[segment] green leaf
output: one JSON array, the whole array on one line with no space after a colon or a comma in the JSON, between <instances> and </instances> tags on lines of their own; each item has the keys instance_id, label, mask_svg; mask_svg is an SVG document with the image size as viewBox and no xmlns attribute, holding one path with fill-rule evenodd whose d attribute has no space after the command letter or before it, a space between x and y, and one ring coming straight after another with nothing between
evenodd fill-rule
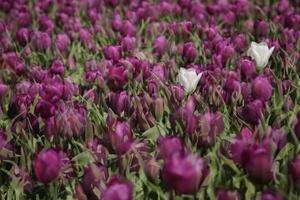
<instances>
[{"instance_id":1,"label":"green leaf","mask_svg":"<svg viewBox=\"0 0 300 200\"><path fill-rule=\"evenodd\" d=\"M80 166L84 166L90 163L94 162L94 159L91 153L87 151L86 151L84 152L83 152L75 156L72 160L76 162L76 164Z\"/></svg>"},{"instance_id":2,"label":"green leaf","mask_svg":"<svg viewBox=\"0 0 300 200\"><path fill-rule=\"evenodd\" d=\"M250 182L245 176L244 180L246 188L245 199L246 200L252 200L254 198L255 194L255 186L251 183L253 182Z\"/></svg>"}]
</instances>

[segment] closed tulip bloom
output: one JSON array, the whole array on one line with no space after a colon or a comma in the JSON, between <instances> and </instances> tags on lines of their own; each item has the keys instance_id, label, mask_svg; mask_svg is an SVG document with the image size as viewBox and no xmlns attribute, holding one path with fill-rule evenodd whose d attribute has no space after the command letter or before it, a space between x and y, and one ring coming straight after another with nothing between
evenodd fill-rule
<instances>
[{"instance_id":1,"label":"closed tulip bloom","mask_svg":"<svg viewBox=\"0 0 300 200\"><path fill-rule=\"evenodd\" d=\"M219 191L218 189L217 196L217 200L240 200L240 198L237 192L236 191L221 189Z\"/></svg>"},{"instance_id":2,"label":"closed tulip bloom","mask_svg":"<svg viewBox=\"0 0 300 200\"><path fill-rule=\"evenodd\" d=\"M239 66L241 71L241 75L247 79L251 79L255 73L256 71L256 69L254 61L247 59L243 59L239 61L238 66Z\"/></svg>"},{"instance_id":3,"label":"closed tulip bloom","mask_svg":"<svg viewBox=\"0 0 300 200\"><path fill-rule=\"evenodd\" d=\"M171 158L165 160L164 165L162 171L162 176L163 180L167 185L171 189L175 190L176 193L181 194L193 194L197 192L200 188L202 184L209 174L209 170L207 165L203 159L195 155L190 155L183 157L178 154L174 154Z\"/></svg>"},{"instance_id":4,"label":"closed tulip bloom","mask_svg":"<svg viewBox=\"0 0 300 200\"><path fill-rule=\"evenodd\" d=\"M107 84L112 91L123 89L126 83L127 83L128 75L128 69L122 65L120 66L113 66L109 68L109 71L106 78L107 78Z\"/></svg>"},{"instance_id":5,"label":"closed tulip bloom","mask_svg":"<svg viewBox=\"0 0 300 200\"><path fill-rule=\"evenodd\" d=\"M154 158L150 159L145 162L144 169L145 172L147 177L152 181L154 181L158 179L160 171L160 167L158 162L154 159L152 159Z\"/></svg>"},{"instance_id":6,"label":"closed tulip bloom","mask_svg":"<svg viewBox=\"0 0 300 200\"><path fill-rule=\"evenodd\" d=\"M137 31L137 30L134 24L132 24L129 20L125 20L122 25L121 32L123 36L133 36L131 37L135 36L135 35Z\"/></svg>"},{"instance_id":7,"label":"closed tulip bloom","mask_svg":"<svg viewBox=\"0 0 300 200\"><path fill-rule=\"evenodd\" d=\"M262 192L260 200L284 200L284 198L279 194L273 191L269 190Z\"/></svg>"},{"instance_id":8,"label":"closed tulip bloom","mask_svg":"<svg viewBox=\"0 0 300 200\"><path fill-rule=\"evenodd\" d=\"M34 161L33 166L35 174L40 182L47 184L51 182L58 177L61 167L61 162L59 152L53 149L49 149L44 151L43 151L38 154Z\"/></svg>"},{"instance_id":9,"label":"closed tulip bloom","mask_svg":"<svg viewBox=\"0 0 300 200\"><path fill-rule=\"evenodd\" d=\"M124 51L128 51L129 52L133 50L134 50L136 44L136 40L135 37L124 36L126 37L122 38L121 45L121 46Z\"/></svg>"},{"instance_id":10,"label":"closed tulip bloom","mask_svg":"<svg viewBox=\"0 0 300 200\"><path fill-rule=\"evenodd\" d=\"M130 103L130 99L126 91L121 91L123 92L111 92L108 94L107 101L108 105L115 113L119 115L124 111L129 108Z\"/></svg>"},{"instance_id":11,"label":"closed tulip bloom","mask_svg":"<svg viewBox=\"0 0 300 200\"><path fill-rule=\"evenodd\" d=\"M270 100L270 99L272 96L272 86L269 81L267 77L261 76L259 76L255 78L252 83L252 94L255 99L259 99L264 102Z\"/></svg>"},{"instance_id":12,"label":"closed tulip bloom","mask_svg":"<svg viewBox=\"0 0 300 200\"><path fill-rule=\"evenodd\" d=\"M247 122L251 124L256 125L262 120L263 116L263 103L260 101L262 100L255 100L247 104L242 108L241 113L242 118Z\"/></svg>"},{"instance_id":13,"label":"closed tulip bloom","mask_svg":"<svg viewBox=\"0 0 300 200\"><path fill-rule=\"evenodd\" d=\"M290 162L289 169L289 173L291 177L295 184L299 186L300 184L300 154L298 154L293 161Z\"/></svg>"},{"instance_id":14,"label":"closed tulip bloom","mask_svg":"<svg viewBox=\"0 0 300 200\"><path fill-rule=\"evenodd\" d=\"M187 94L193 93L197 87L198 84L201 78L202 74L202 73L197 74L195 70L196 69L189 68L191 69L180 68L180 70L178 76L178 82L183 86L186 93Z\"/></svg>"},{"instance_id":15,"label":"closed tulip bloom","mask_svg":"<svg viewBox=\"0 0 300 200\"><path fill-rule=\"evenodd\" d=\"M55 42L55 44L58 50L62 53L66 51L70 45L71 42L67 34L61 33L59 34L57 34Z\"/></svg>"},{"instance_id":16,"label":"closed tulip bloom","mask_svg":"<svg viewBox=\"0 0 300 200\"><path fill-rule=\"evenodd\" d=\"M133 198L133 184L130 182L116 176L113 176L112 178L107 185L106 191L105 189L102 194L102 199L105 200L132 200Z\"/></svg>"},{"instance_id":17,"label":"closed tulip bloom","mask_svg":"<svg viewBox=\"0 0 300 200\"><path fill-rule=\"evenodd\" d=\"M28 29L26 28L21 28L17 31L16 36L16 38L19 43L24 46L30 41L30 33Z\"/></svg>"},{"instance_id":18,"label":"closed tulip bloom","mask_svg":"<svg viewBox=\"0 0 300 200\"><path fill-rule=\"evenodd\" d=\"M52 74L54 74L63 75L64 73L64 66L62 61L57 59L53 61L50 67L50 69L49 69Z\"/></svg>"},{"instance_id":19,"label":"closed tulip bloom","mask_svg":"<svg viewBox=\"0 0 300 200\"><path fill-rule=\"evenodd\" d=\"M254 26L255 29L254 29L257 35L262 36L266 36L268 35L270 31L269 25L266 21L260 20L262 21L257 21Z\"/></svg>"},{"instance_id":20,"label":"closed tulip bloom","mask_svg":"<svg viewBox=\"0 0 300 200\"><path fill-rule=\"evenodd\" d=\"M118 154L123 154L127 152L132 144L133 140L133 135L128 123L120 121L115 121L110 127L108 135L109 136L110 144L115 152Z\"/></svg>"},{"instance_id":21,"label":"closed tulip bloom","mask_svg":"<svg viewBox=\"0 0 300 200\"><path fill-rule=\"evenodd\" d=\"M172 136L168 136L164 137L160 137L158 140L158 146L159 158L166 159L170 158L173 154L178 153L182 155L185 155L187 151L186 148L182 142L178 137Z\"/></svg>"},{"instance_id":22,"label":"closed tulip bloom","mask_svg":"<svg viewBox=\"0 0 300 200\"><path fill-rule=\"evenodd\" d=\"M267 44L264 42L259 43L253 42L251 42L251 45L247 52L248 57L249 56L256 61L256 65L258 69L262 69L265 68L268 63L270 57L274 50L274 47L269 48Z\"/></svg>"},{"instance_id":23,"label":"closed tulip bloom","mask_svg":"<svg viewBox=\"0 0 300 200\"><path fill-rule=\"evenodd\" d=\"M188 134L190 135L195 131L196 127L197 120L195 114L194 116L194 112L190 110L190 109L186 107L181 107L183 108L180 108L171 115L171 125L174 129L178 123L181 127L184 134Z\"/></svg>"},{"instance_id":24,"label":"closed tulip bloom","mask_svg":"<svg viewBox=\"0 0 300 200\"><path fill-rule=\"evenodd\" d=\"M183 59L187 61L187 62L191 62L195 60L197 58L198 54L198 52L194 44L195 43L189 42L183 45L182 55Z\"/></svg>"},{"instance_id":25,"label":"closed tulip bloom","mask_svg":"<svg viewBox=\"0 0 300 200\"><path fill-rule=\"evenodd\" d=\"M153 44L153 48L155 53L160 56L164 53L168 45L168 43L167 39L163 36L159 36L154 40Z\"/></svg>"},{"instance_id":26,"label":"closed tulip bloom","mask_svg":"<svg viewBox=\"0 0 300 200\"><path fill-rule=\"evenodd\" d=\"M256 148L255 146L251 148L244 154L248 159L248 160L245 164L245 168L249 176L254 179L258 181L263 183L268 182L272 180L274 176L273 167L273 160L271 152L267 150L267 149L263 147L260 147Z\"/></svg>"},{"instance_id":27,"label":"closed tulip bloom","mask_svg":"<svg viewBox=\"0 0 300 200\"><path fill-rule=\"evenodd\" d=\"M40 31L36 32L35 32L33 37L33 41L35 48L39 51L44 51L50 48L51 46L51 39L48 33L42 32L38 32Z\"/></svg>"},{"instance_id":28,"label":"closed tulip bloom","mask_svg":"<svg viewBox=\"0 0 300 200\"><path fill-rule=\"evenodd\" d=\"M121 58L120 51L118 46L110 46L112 45L105 47L104 51L104 55L106 59L110 60L117 61Z\"/></svg>"}]
</instances>

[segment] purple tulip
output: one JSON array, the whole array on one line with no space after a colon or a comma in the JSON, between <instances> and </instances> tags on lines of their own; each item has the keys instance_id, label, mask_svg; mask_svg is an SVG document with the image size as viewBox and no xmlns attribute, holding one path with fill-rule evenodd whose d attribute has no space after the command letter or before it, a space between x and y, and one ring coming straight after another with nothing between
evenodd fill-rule
<instances>
[{"instance_id":1,"label":"purple tulip","mask_svg":"<svg viewBox=\"0 0 300 200\"><path fill-rule=\"evenodd\" d=\"M119 46L110 46L112 45L105 47L104 50L104 55L106 59L110 60L117 61L119 60L121 56L120 54L120 50Z\"/></svg>"},{"instance_id":2,"label":"purple tulip","mask_svg":"<svg viewBox=\"0 0 300 200\"><path fill-rule=\"evenodd\" d=\"M33 43L35 47L38 51L45 51L51 47L51 43L52 43L51 39L48 33L42 32L37 31L37 32L34 33L33 39Z\"/></svg>"},{"instance_id":3,"label":"purple tulip","mask_svg":"<svg viewBox=\"0 0 300 200\"><path fill-rule=\"evenodd\" d=\"M222 114L219 112L214 113L210 112L208 112L201 114L199 117L198 125L199 127L199 131L197 131L197 136L199 143L203 145L208 146L213 144L215 140L217 135L221 133L224 129L224 124Z\"/></svg>"},{"instance_id":4,"label":"purple tulip","mask_svg":"<svg viewBox=\"0 0 300 200\"><path fill-rule=\"evenodd\" d=\"M113 91L118 90L124 88L125 84L127 83L128 75L128 69L122 65L116 65L111 67L110 66L107 76L107 85L108 85L110 89L115 90Z\"/></svg>"},{"instance_id":5,"label":"purple tulip","mask_svg":"<svg viewBox=\"0 0 300 200\"><path fill-rule=\"evenodd\" d=\"M45 79L42 85L42 89L40 93L40 95L43 99L48 101L51 102L56 102L62 98L63 97L64 87L64 86L61 79L59 77L55 76L56 77Z\"/></svg>"},{"instance_id":6,"label":"purple tulip","mask_svg":"<svg viewBox=\"0 0 300 200\"><path fill-rule=\"evenodd\" d=\"M241 75L246 79L251 79L255 74L256 70L256 66L254 61L252 60L247 59L243 59L239 61L238 65L241 71Z\"/></svg>"},{"instance_id":7,"label":"purple tulip","mask_svg":"<svg viewBox=\"0 0 300 200\"><path fill-rule=\"evenodd\" d=\"M94 199L94 200L98 199L95 193L94 194L95 189L98 189L99 191L103 191L104 188L103 187L104 182L107 180L108 176L108 172L107 168L102 166L98 166L94 164L91 164L85 168L84 173L82 180L82 187L84 192L87 196L90 199Z\"/></svg>"},{"instance_id":8,"label":"purple tulip","mask_svg":"<svg viewBox=\"0 0 300 200\"><path fill-rule=\"evenodd\" d=\"M113 176L107 185L107 186L106 190L102 193L102 199L105 200L132 200L133 198L133 184L130 182L116 176Z\"/></svg>"},{"instance_id":9,"label":"purple tulip","mask_svg":"<svg viewBox=\"0 0 300 200\"><path fill-rule=\"evenodd\" d=\"M133 24L128 20L124 20L122 25L121 32L123 36L131 36L131 37L135 36L135 35L137 31L135 25Z\"/></svg>"},{"instance_id":10,"label":"purple tulip","mask_svg":"<svg viewBox=\"0 0 300 200\"><path fill-rule=\"evenodd\" d=\"M153 159L150 159L145 162L144 169L145 173L149 180L154 181L158 179L159 178L160 168L159 164L156 160L152 158Z\"/></svg>"},{"instance_id":11,"label":"purple tulip","mask_svg":"<svg viewBox=\"0 0 300 200\"><path fill-rule=\"evenodd\" d=\"M186 155L187 151L186 147L184 145L181 140L177 137L173 136L167 136L165 137L160 137L158 141L158 148L159 156L157 157L164 159L164 160L170 158L173 154L178 153L182 155Z\"/></svg>"},{"instance_id":12,"label":"purple tulip","mask_svg":"<svg viewBox=\"0 0 300 200\"><path fill-rule=\"evenodd\" d=\"M35 114L40 114L41 117L45 119L47 119L53 116L54 116L56 109L55 104L52 103L42 99L40 99L35 108Z\"/></svg>"},{"instance_id":13,"label":"purple tulip","mask_svg":"<svg viewBox=\"0 0 300 200\"><path fill-rule=\"evenodd\" d=\"M163 54L165 51L168 45L168 43L167 39L163 36L159 36L154 40L153 45L153 49L155 53L159 56L163 55Z\"/></svg>"},{"instance_id":14,"label":"purple tulip","mask_svg":"<svg viewBox=\"0 0 300 200\"><path fill-rule=\"evenodd\" d=\"M187 62L191 62L195 60L197 58L198 54L198 52L194 44L195 43L189 42L183 45L182 55L183 59L187 61Z\"/></svg>"},{"instance_id":15,"label":"purple tulip","mask_svg":"<svg viewBox=\"0 0 300 200\"><path fill-rule=\"evenodd\" d=\"M171 125L174 129L178 123L182 129L183 132L189 135L190 135L195 131L196 127L196 121L197 121L196 117L192 111L186 107L181 107L183 108L180 108L171 115Z\"/></svg>"},{"instance_id":16,"label":"purple tulip","mask_svg":"<svg viewBox=\"0 0 300 200\"><path fill-rule=\"evenodd\" d=\"M67 34L61 33L59 34L57 34L55 42L55 44L57 48L61 53L66 52L66 51L70 45L71 42Z\"/></svg>"},{"instance_id":17,"label":"purple tulip","mask_svg":"<svg viewBox=\"0 0 300 200\"><path fill-rule=\"evenodd\" d=\"M55 25L53 21L54 20L51 20L48 16L44 15L40 17L39 17L38 21L39 27L39 31L45 32L49 34L51 34L53 31L55 27Z\"/></svg>"},{"instance_id":18,"label":"purple tulip","mask_svg":"<svg viewBox=\"0 0 300 200\"><path fill-rule=\"evenodd\" d=\"M135 37L132 37L127 36L123 37L121 42L121 46L123 50L129 52L133 50L134 50L136 44L136 40Z\"/></svg>"},{"instance_id":19,"label":"purple tulip","mask_svg":"<svg viewBox=\"0 0 300 200\"><path fill-rule=\"evenodd\" d=\"M236 191L221 189L219 189L217 193L217 200L240 200L240 196L239 195Z\"/></svg>"},{"instance_id":20,"label":"purple tulip","mask_svg":"<svg viewBox=\"0 0 300 200\"><path fill-rule=\"evenodd\" d=\"M51 182L58 177L61 169L61 162L59 152L53 149L47 149L47 150L40 152L35 158L33 166L35 174L40 182L47 184Z\"/></svg>"},{"instance_id":21,"label":"purple tulip","mask_svg":"<svg viewBox=\"0 0 300 200\"><path fill-rule=\"evenodd\" d=\"M21 28L17 31L16 36L16 38L19 43L24 46L30 41L30 33L28 29L26 28Z\"/></svg>"},{"instance_id":22,"label":"purple tulip","mask_svg":"<svg viewBox=\"0 0 300 200\"><path fill-rule=\"evenodd\" d=\"M64 66L62 61L57 59L53 61L50 67L50 69L49 69L52 74L54 74L63 75L64 73Z\"/></svg>"},{"instance_id":23,"label":"purple tulip","mask_svg":"<svg viewBox=\"0 0 300 200\"><path fill-rule=\"evenodd\" d=\"M247 104L242 108L241 113L240 113L243 119L244 120L249 123L255 125L259 124L259 123L263 118L263 103L259 100L255 100Z\"/></svg>"},{"instance_id":24,"label":"purple tulip","mask_svg":"<svg viewBox=\"0 0 300 200\"><path fill-rule=\"evenodd\" d=\"M261 199L259 200L284 200L284 198L279 194L273 191L269 190L262 192L261 197Z\"/></svg>"},{"instance_id":25,"label":"purple tulip","mask_svg":"<svg viewBox=\"0 0 300 200\"><path fill-rule=\"evenodd\" d=\"M107 166L108 158L108 153L107 149L103 146L97 138L96 138L89 140L87 143L87 148L93 152L93 157L94 155L95 162L103 166Z\"/></svg>"},{"instance_id":26,"label":"purple tulip","mask_svg":"<svg viewBox=\"0 0 300 200\"><path fill-rule=\"evenodd\" d=\"M255 78L252 83L252 94L255 99L259 99L264 102L264 101L268 101L272 96L272 86L267 78L263 76L259 76Z\"/></svg>"},{"instance_id":27,"label":"purple tulip","mask_svg":"<svg viewBox=\"0 0 300 200\"><path fill-rule=\"evenodd\" d=\"M263 21L257 21L254 26L255 29L253 30L255 30L257 35L262 36L267 36L269 34L270 30L269 24L267 22Z\"/></svg>"},{"instance_id":28,"label":"purple tulip","mask_svg":"<svg viewBox=\"0 0 300 200\"><path fill-rule=\"evenodd\" d=\"M247 46L247 40L245 35L244 34L240 34L236 36L235 36L232 41L233 45L235 49L235 50L240 51L244 50Z\"/></svg>"},{"instance_id":29,"label":"purple tulip","mask_svg":"<svg viewBox=\"0 0 300 200\"><path fill-rule=\"evenodd\" d=\"M292 179L296 185L300 185L300 154L297 154L293 161L290 162L289 169L289 173Z\"/></svg>"},{"instance_id":30,"label":"purple tulip","mask_svg":"<svg viewBox=\"0 0 300 200\"><path fill-rule=\"evenodd\" d=\"M209 173L209 170L207 165L203 159L195 155L190 155L183 157L178 154L174 154L171 158L165 160L164 165L162 171L162 176L163 180L167 185L170 189L174 189L176 193L181 194L193 194L197 192L202 184L205 180Z\"/></svg>"},{"instance_id":31,"label":"purple tulip","mask_svg":"<svg viewBox=\"0 0 300 200\"><path fill-rule=\"evenodd\" d=\"M115 7L118 5L119 5L120 1L121 0L104 0L104 2L110 6Z\"/></svg>"},{"instance_id":32,"label":"purple tulip","mask_svg":"<svg viewBox=\"0 0 300 200\"><path fill-rule=\"evenodd\" d=\"M162 119L166 106L166 101L162 98L158 98L154 99L154 100L151 105L151 110L156 119L159 121Z\"/></svg>"},{"instance_id":33,"label":"purple tulip","mask_svg":"<svg viewBox=\"0 0 300 200\"><path fill-rule=\"evenodd\" d=\"M130 104L130 100L129 96L128 96L126 91L121 91L123 92L111 92L108 94L107 101L108 106L117 114L119 115L124 111L129 108Z\"/></svg>"}]
</instances>

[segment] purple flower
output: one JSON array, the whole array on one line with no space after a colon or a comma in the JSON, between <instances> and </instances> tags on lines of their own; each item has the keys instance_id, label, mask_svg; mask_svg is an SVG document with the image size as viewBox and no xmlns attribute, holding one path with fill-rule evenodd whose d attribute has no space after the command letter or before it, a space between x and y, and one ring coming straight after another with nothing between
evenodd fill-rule
<instances>
[{"instance_id":1,"label":"purple flower","mask_svg":"<svg viewBox=\"0 0 300 200\"><path fill-rule=\"evenodd\" d=\"M52 43L51 39L48 33L42 32L37 31L37 32L34 33L33 39L33 43L35 47L38 51L45 51L51 47L51 43Z\"/></svg>"},{"instance_id":2,"label":"purple flower","mask_svg":"<svg viewBox=\"0 0 300 200\"><path fill-rule=\"evenodd\" d=\"M17 31L16 36L16 38L19 43L24 46L30 41L30 33L28 29L26 28L21 28Z\"/></svg>"},{"instance_id":3,"label":"purple flower","mask_svg":"<svg viewBox=\"0 0 300 200\"><path fill-rule=\"evenodd\" d=\"M133 198L133 184L130 182L122 179L122 178L115 176L113 176L107 185L106 191L105 189L102 194L102 199L105 200L132 200Z\"/></svg>"},{"instance_id":4,"label":"purple flower","mask_svg":"<svg viewBox=\"0 0 300 200\"><path fill-rule=\"evenodd\" d=\"M196 117L192 111L186 107L181 107L183 108L180 108L171 115L171 125L174 129L178 123L182 129L183 132L189 135L190 135L195 131L196 127L196 121L197 121Z\"/></svg>"},{"instance_id":5,"label":"purple flower","mask_svg":"<svg viewBox=\"0 0 300 200\"><path fill-rule=\"evenodd\" d=\"M243 119L244 120L248 123L255 125L257 125L263 118L263 103L259 100L255 100L247 104L242 108L241 113L240 113Z\"/></svg>"},{"instance_id":6,"label":"purple flower","mask_svg":"<svg viewBox=\"0 0 300 200\"><path fill-rule=\"evenodd\" d=\"M54 20L51 20L48 16L44 15L40 17L39 16L38 22L39 26L39 30L43 32L45 32L49 34L51 34L53 31L55 27L55 25L53 21Z\"/></svg>"},{"instance_id":7,"label":"purple flower","mask_svg":"<svg viewBox=\"0 0 300 200\"><path fill-rule=\"evenodd\" d=\"M91 199L98 199L95 193L94 192L97 188L99 191L103 191L103 186L108 177L108 172L107 168L102 166L98 166L94 164L91 164L85 168L84 173L82 180L82 187L84 192L90 200Z\"/></svg>"},{"instance_id":8,"label":"purple flower","mask_svg":"<svg viewBox=\"0 0 300 200\"><path fill-rule=\"evenodd\" d=\"M191 62L195 60L197 58L198 54L198 52L194 44L195 43L189 42L183 45L182 55L183 59L187 61L187 62Z\"/></svg>"},{"instance_id":9,"label":"purple flower","mask_svg":"<svg viewBox=\"0 0 300 200\"><path fill-rule=\"evenodd\" d=\"M87 143L87 148L91 150L93 153L94 158L96 163L97 163L103 166L107 166L108 158L108 153L107 149L103 146L97 138L96 138L89 140Z\"/></svg>"},{"instance_id":10,"label":"purple flower","mask_svg":"<svg viewBox=\"0 0 300 200\"><path fill-rule=\"evenodd\" d=\"M104 55L106 59L110 60L117 61L119 60L121 56L120 54L120 50L119 46L113 46L111 45L104 48Z\"/></svg>"},{"instance_id":11,"label":"purple flower","mask_svg":"<svg viewBox=\"0 0 300 200\"><path fill-rule=\"evenodd\" d=\"M122 65L114 65L109 68L109 71L106 78L107 78L107 84L110 88L110 89L114 90L118 90L124 88L124 87L127 82L128 76L128 70Z\"/></svg>"},{"instance_id":12,"label":"purple flower","mask_svg":"<svg viewBox=\"0 0 300 200\"><path fill-rule=\"evenodd\" d=\"M159 56L163 55L163 54L165 51L168 45L168 43L167 39L163 36L159 36L154 40L153 45L153 49L155 53Z\"/></svg>"},{"instance_id":13,"label":"purple flower","mask_svg":"<svg viewBox=\"0 0 300 200\"><path fill-rule=\"evenodd\" d=\"M124 111L129 108L130 104L130 100L129 96L128 96L126 91L123 91L119 92L111 92L108 94L107 101L108 106L116 113L119 115Z\"/></svg>"},{"instance_id":14,"label":"purple flower","mask_svg":"<svg viewBox=\"0 0 300 200\"><path fill-rule=\"evenodd\" d=\"M289 173L292 179L296 185L300 185L300 154L297 154L293 161L290 162L289 169Z\"/></svg>"},{"instance_id":15,"label":"purple flower","mask_svg":"<svg viewBox=\"0 0 300 200\"><path fill-rule=\"evenodd\" d=\"M178 153L182 155L185 155L187 151L186 147L184 145L181 140L177 137L173 136L167 136L165 137L160 137L158 141L158 146L159 158L166 159L170 158L173 154Z\"/></svg>"},{"instance_id":16,"label":"purple flower","mask_svg":"<svg viewBox=\"0 0 300 200\"><path fill-rule=\"evenodd\" d=\"M144 169L145 173L149 180L154 181L158 179L159 178L160 168L159 163L154 159L152 158L150 159L145 162Z\"/></svg>"},{"instance_id":17,"label":"purple flower","mask_svg":"<svg viewBox=\"0 0 300 200\"><path fill-rule=\"evenodd\" d=\"M193 194L197 192L202 184L205 180L209 173L209 170L207 165L203 159L195 155L190 155L183 157L178 154L174 154L171 158L165 160L164 165L162 171L162 176L163 180L167 185L170 189L174 189L176 193L181 194Z\"/></svg>"},{"instance_id":18,"label":"purple flower","mask_svg":"<svg viewBox=\"0 0 300 200\"><path fill-rule=\"evenodd\" d=\"M269 24L265 21L264 21L260 20L262 21L257 21L254 26L255 29L253 30L255 30L257 35L262 36L267 36L269 34L270 30Z\"/></svg>"},{"instance_id":19,"label":"purple flower","mask_svg":"<svg viewBox=\"0 0 300 200\"><path fill-rule=\"evenodd\" d=\"M255 78L252 83L252 95L255 99L259 99L264 102L264 101L268 101L272 96L272 86L269 81L267 77L261 76L259 76Z\"/></svg>"},{"instance_id":20,"label":"purple flower","mask_svg":"<svg viewBox=\"0 0 300 200\"><path fill-rule=\"evenodd\" d=\"M35 174L39 181L45 184L47 184L51 182L58 177L61 167L61 162L59 152L53 149L47 149L47 150L40 152L36 157L33 166Z\"/></svg>"},{"instance_id":21,"label":"purple flower","mask_svg":"<svg viewBox=\"0 0 300 200\"><path fill-rule=\"evenodd\" d=\"M135 35L137 31L135 25L133 24L128 20L124 20L122 25L121 32L123 36L133 36L131 37L135 36Z\"/></svg>"},{"instance_id":22,"label":"purple flower","mask_svg":"<svg viewBox=\"0 0 300 200\"><path fill-rule=\"evenodd\" d=\"M54 74L63 75L64 73L64 66L62 61L57 59L53 61L50 67L50 69L49 69L52 74Z\"/></svg>"},{"instance_id":23,"label":"purple flower","mask_svg":"<svg viewBox=\"0 0 300 200\"><path fill-rule=\"evenodd\" d=\"M232 41L233 45L235 49L235 50L240 51L244 50L247 46L247 40L245 35L244 34L240 34L236 36L235 36Z\"/></svg>"},{"instance_id":24,"label":"purple flower","mask_svg":"<svg viewBox=\"0 0 300 200\"><path fill-rule=\"evenodd\" d=\"M284 198L279 194L273 191L269 190L262 192L261 197L261 199L259 200L284 200Z\"/></svg>"},{"instance_id":25,"label":"purple flower","mask_svg":"<svg viewBox=\"0 0 300 200\"><path fill-rule=\"evenodd\" d=\"M238 65L240 69L242 77L244 77L246 79L251 79L255 74L256 70L256 66L254 61L252 60L247 59L243 59L239 61Z\"/></svg>"},{"instance_id":26,"label":"purple flower","mask_svg":"<svg viewBox=\"0 0 300 200\"><path fill-rule=\"evenodd\" d=\"M240 197L238 193L236 192L238 191L227 190L223 189L219 189L217 193L217 200L240 200Z\"/></svg>"},{"instance_id":27,"label":"purple flower","mask_svg":"<svg viewBox=\"0 0 300 200\"><path fill-rule=\"evenodd\" d=\"M57 48L61 53L66 52L66 51L70 45L71 42L67 34L61 33L59 34L57 34L55 42L55 44Z\"/></svg>"},{"instance_id":28,"label":"purple flower","mask_svg":"<svg viewBox=\"0 0 300 200\"><path fill-rule=\"evenodd\" d=\"M124 51L128 51L129 52L133 50L134 50L136 41L135 37L132 37L127 36L123 37L121 42L121 46Z\"/></svg>"}]
</instances>

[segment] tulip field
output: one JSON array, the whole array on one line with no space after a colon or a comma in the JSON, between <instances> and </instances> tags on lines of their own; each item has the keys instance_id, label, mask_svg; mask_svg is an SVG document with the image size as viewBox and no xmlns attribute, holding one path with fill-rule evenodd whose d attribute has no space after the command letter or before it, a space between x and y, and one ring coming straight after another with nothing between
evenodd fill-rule
<instances>
[{"instance_id":1,"label":"tulip field","mask_svg":"<svg viewBox=\"0 0 300 200\"><path fill-rule=\"evenodd\" d=\"M0 200L300 200L300 1L296 0L0 0Z\"/></svg>"}]
</instances>

